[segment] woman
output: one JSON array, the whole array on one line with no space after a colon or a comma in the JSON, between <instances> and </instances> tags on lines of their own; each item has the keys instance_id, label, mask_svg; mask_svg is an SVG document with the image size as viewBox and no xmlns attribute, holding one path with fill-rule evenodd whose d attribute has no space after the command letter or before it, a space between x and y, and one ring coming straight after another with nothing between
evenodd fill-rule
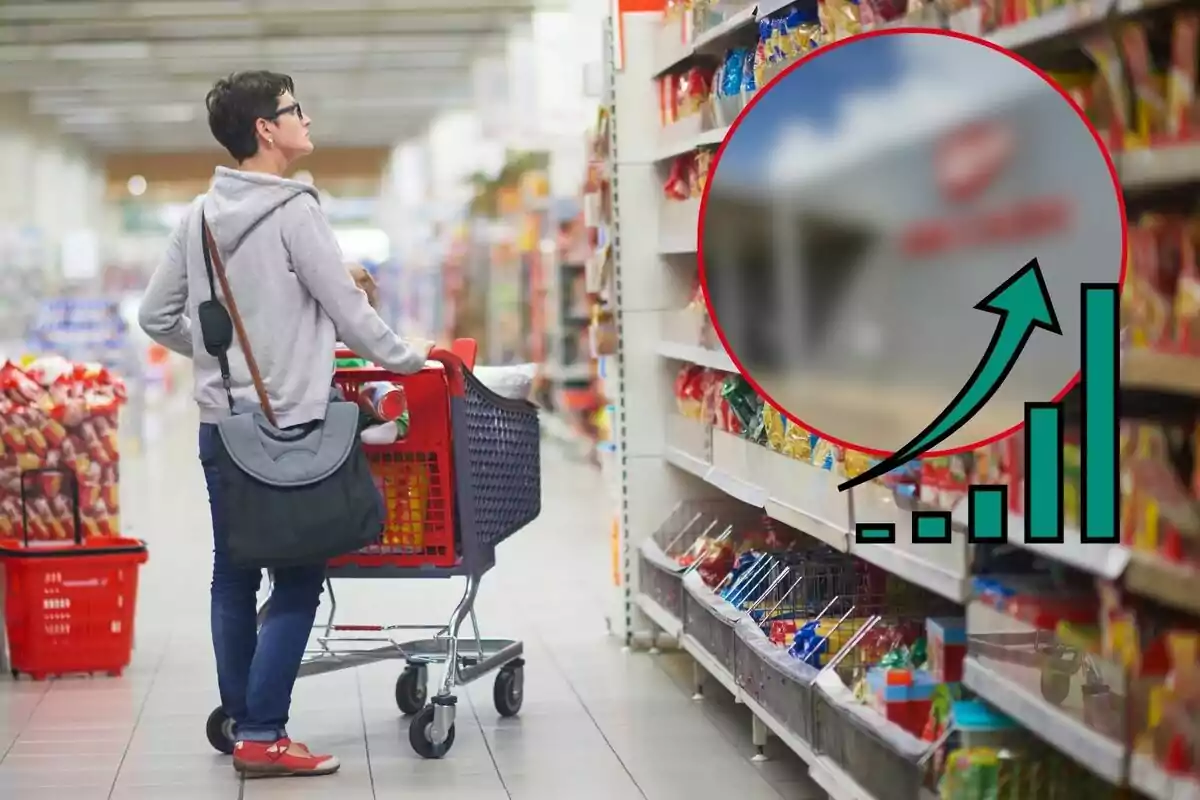
<instances>
[{"instance_id":1,"label":"woman","mask_svg":"<svg viewBox=\"0 0 1200 800\"><path fill-rule=\"evenodd\" d=\"M208 193L197 200L172 236L166 257L151 279L139 313L140 325L155 342L192 359L200 417L199 448L209 492L214 534L211 622L222 708L235 723L234 768L253 777L330 774L340 767L336 757L313 754L286 734L292 690L313 625L325 577L324 564L276 570L270 611L258 627L256 601L262 572L233 566L226 551L223 516L218 510L217 422L230 412L217 361L206 353L196 319L198 305L210 297L201 243L201 219L206 220L228 273L228 280L280 427L296 426L324 418L332 379L335 342L338 338L365 357L396 373L409 374L422 369L432 344L424 342L405 343L379 316L347 267L313 187L284 178L297 160L312 152L308 119L294 95L290 77L268 72L244 72L217 82L206 98L211 132L238 163L238 169L217 168ZM237 341L229 351L235 404L251 407L259 403Z\"/></svg>"}]
</instances>

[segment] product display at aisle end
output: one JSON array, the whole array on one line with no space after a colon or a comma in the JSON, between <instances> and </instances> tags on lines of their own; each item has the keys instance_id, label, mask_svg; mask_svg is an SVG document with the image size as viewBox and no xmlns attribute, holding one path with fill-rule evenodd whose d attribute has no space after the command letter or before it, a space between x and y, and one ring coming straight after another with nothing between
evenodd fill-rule
<instances>
[{"instance_id":1,"label":"product display at aisle end","mask_svg":"<svg viewBox=\"0 0 1200 800\"><path fill-rule=\"evenodd\" d=\"M1188 3L671 3L662 11L623 12L611 65L617 338L617 451L621 466L619 562L622 571L609 619L633 644L665 633L697 663L697 695L721 684L749 709L756 744L776 738L796 751L831 798L902 800L930 794L950 799L1135 796L1171 800L1200 796L1200 763L1191 675L1200 659L1197 460L1200 425L1200 351L1194 345L1194 188L1200 184L1200 127L1196 127L1198 12ZM837 487L878 462L794 425L758 396L719 343L699 285L696 235L700 203L715 154L738 112L774 75L814 48L867 29L915 24L974 33L1028 57L1069 93L1096 127L1116 164L1130 220L1128 271L1121 303L1120 545L1081 541L1080 392L1064 399L1064 542L1024 543L1025 431L961 456L921 459L842 493ZM1006 486L1009 546L970 545L965 535L969 486ZM856 523L894 525L894 542L856 542ZM936 541L914 543L914 510L946 527Z\"/></svg>"},{"instance_id":2,"label":"product display at aisle end","mask_svg":"<svg viewBox=\"0 0 1200 800\"><path fill-rule=\"evenodd\" d=\"M24 359L24 365L8 361L0 367L0 557L5 575L4 638L0 638L0 654L7 648L8 666L14 678L27 675L39 680L75 673L121 674L132 658L139 566L148 557L145 543L124 535L121 522L119 412L127 397L123 380L98 363L71 362L59 356Z\"/></svg>"}]
</instances>

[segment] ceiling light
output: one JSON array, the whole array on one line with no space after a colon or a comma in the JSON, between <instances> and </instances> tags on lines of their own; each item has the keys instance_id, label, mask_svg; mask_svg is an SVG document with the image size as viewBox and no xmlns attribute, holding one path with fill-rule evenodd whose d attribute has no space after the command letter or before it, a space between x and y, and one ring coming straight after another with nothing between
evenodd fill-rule
<instances>
[{"instance_id":1,"label":"ceiling light","mask_svg":"<svg viewBox=\"0 0 1200 800\"><path fill-rule=\"evenodd\" d=\"M127 182L127 189L130 195L136 197L140 197L146 192L148 184L145 178L141 175L132 175Z\"/></svg>"}]
</instances>

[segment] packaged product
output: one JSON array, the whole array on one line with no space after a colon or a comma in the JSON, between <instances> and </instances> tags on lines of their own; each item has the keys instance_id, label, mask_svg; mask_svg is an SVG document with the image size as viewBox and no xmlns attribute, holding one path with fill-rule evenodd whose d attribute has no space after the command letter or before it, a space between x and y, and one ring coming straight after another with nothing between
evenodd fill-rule
<instances>
[{"instance_id":1,"label":"packaged product","mask_svg":"<svg viewBox=\"0 0 1200 800\"><path fill-rule=\"evenodd\" d=\"M709 386L713 381L710 371L696 365L688 365L681 368L676 378L674 390L677 406L681 415L692 420L705 421L704 408L705 395Z\"/></svg>"},{"instance_id":2,"label":"packaged product","mask_svg":"<svg viewBox=\"0 0 1200 800\"><path fill-rule=\"evenodd\" d=\"M1120 41L1122 52L1130 75L1135 99L1133 132L1137 135L1136 146L1148 146L1166 137L1168 130L1168 109L1166 97L1166 77L1156 70L1151 55L1146 26L1140 20L1122 25Z\"/></svg>"},{"instance_id":3,"label":"packaged product","mask_svg":"<svg viewBox=\"0 0 1200 800\"><path fill-rule=\"evenodd\" d=\"M689 179L693 156L685 155L677 158L672 162L664 186L664 195L668 200L681 201L689 199L692 195Z\"/></svg>"},{"instance_id":4,"label":"packaged product","mask_svg":"<svg viewBox=\"0 0 1200 800\"><path fill-rule=\"evenodd\" d=\"M1165 233L1164 226L1160 221L1146 218L1130 228L1128 237L1129 249L1127 278L1121 298L1122 324L1128 331L1131 346L1137 348L1153 348L1165 345L1170 338L1172 313L1170 294L1161 266L1159 240Z\"/></svg>"},{"instance_id":5,"label":"packaged product","mask_svg":"<svg viewBox=\"0 0 1200 800\"><path fill-rule=\"evenodd\" d=\"M843 449L841 452L841 474L846 478L850 479L855 478L864 473L871 467L871 457L864 453L858 451Z\"/></svg>"},{"instance_id":6,"label":"packaged product","mask_svg":"<svg viewBox=\"0 0 1200 800\"><path fill-rule=\"evenodd\" d=\"M783 446L781 452L789 457L800 461L811 462L813 455L813 446L817 439L813 434L787 419Z\"/></svg>"},{"instance_id":7,"label":"packaged product","mask_svg":"<svg viewBox=\"0 0 1200 800\"><path fill-rule=\"evenodd\" d=\"M692 162L691 191L692 197L698 198L703 196L710 175L713 158L713 151L706 149L700 149L694 153Z\"/></svg>"},{"instance_id":8,"label":"packaged product","mask_svg":"<svg viewBox=\"0 0 1200 800\"><path fill-rule=\"evenodd\" d=\"M721 96L737 96L741 91L746 60L753 57L747 48L733 48L726 53L720 72L720 78L717 88L717 93Z\"/></svg>"},{"instance_id":9,"label":"packaged product","mask_svg":"<svg viewBox=\"0 0 1200 800\"><path fill-rule=\"evenodd\" d=\"M768 403L764 403L762 411L763 428L768 446L776 452L783 453L786 443L786 431L787 421L776 407Z\"/></svg>"},{"instance_id":10,"label":"packaged product","mask_svg":"<svg viewBox=\"0 0 1200 800\"><path fill-rule=\"evenodd\" d=\"M838 41L862 32L859 3L854 0L820 0L818 8L822 29L826 31L831 41Z\"/></svg>"},{"instance_id":11,"label":"packaged product","mask_svg":"<svg viewBox=\"0 0 1200 800\"><path fill-rule=\"evenodd\" d=\"M79 488L79 509L84 535L116 535L119 531L119 444L117 414L126 397L123 383L104 368L93 364L74 364L55 358L36 360L24 368L8 362L0 366L0 514L9 518L0 535L29 536L30 540L64 540L74 537L74 509L67 493L67 483L62 472L47 472L28 479L28 473L42 469L69 471L75 475ZM21 494L23 477L26 484L28 531L21 530Z\"/></svg>"},{"instance_id":12,"label":"packaged product","mask_svg":"<svg viewBox=\"0 0 1200 800\"><path fill-rule=\"evenodd\" d=\"M769 34L767 42L767 50L769 63L780 66L787 63L788 59L786 45L785 21L779 18L771 18L769 25Z\"/></svg>"},{"instance_id":13,"label":"packaged product","mask_svg":"<svg viewBox=\"0 0 1200 800\"><path fill-rule=\"evenodd\" d=\"M713 70L706 70L700 67L694 67L679 75L679 100L678 105L680 118L700 113L708 99L712 86Z\"/></svg>"},{"instance_id":14,"label":"packaged product","mask_svg":"<svg viewBox=\"0 0 1200 800\"><path fill-rule=\"evenodd\" d=\"M1200 515L1189 491L1188 483L1176 470L1172 462L1172 440L1177 440L1180 432L1156 425L1141 423L1122 425L1120 440L1122 539L1126 545L1140 551L1156 552L1171 560L1194 560L1200 556Z\"/></svg>"},{"instance_id":15,"label":"packaged product","mask_svg":"<svg viewBox=\"0 0 1200 800\"><path fill-rule=\"evenodd\" d=\"M816 6L802 9L792 6L787 16L787 29L791 42L791 48L797 57L801 57L817 47L820 43L819 39L821 30Z\"/></svg>"},{"instance_id":16,"label":"packaged product","mask_svg":"<svg viewBox=\"0 0 1200 800\"><path fill-rule=\"evenodd\" d=\"M741 91L747 95L752 94L758 88L756 64L758 57L758 47L747 50L742 66Z\"/></svg>"},{"instance_id":17,"label":"packaged product","mask_svg":"<svg viewBox=\"0 0 1200 800\"><path fill-rule=\"evenodd\" d=\"M721 387L721 394L730 416L726 430L732 433L743 434L753 429L755 420L759 415L762 404L762 400L744 378L739 375L730 375L725 378Z\"/></svg>"},{"instance_id":18,"label":"packaged product","mask_svg":"<svg viewBox=\"0 0 1200 800\"><path fill-rule=\"evenodd\" d=\"M524 364L498 367L492 366L476 366L471 373L488 389L499 396L510 399L523 400L528 398L538 371L538 364Z\"/></svg>"},{"instance_id":19,"label":"packaged product","mask_svg":"<svg viewBox=\"0 0 1200 800\"><path fill-rule=\"evenodd\" d=\"M837 463L837 454L835 445L831 442L822 438L817 438L812 447L812 456L811 461L812 465L824 470L832 471Z\"/></svg>"},{"instance_id":20,"label":"packaged product","mask_svg":"<svg viewBox=\"0 0 1200 800\"><path fill-rule=\"evenodd\" d=\"M754 53L754 77L755 85L759 87L765 86L769 78L769 69L771 62L770 52L771 22L769 18L758 20L758 41Z\"/></svg>"},{"instance_id":21,"label":"packaged product","mask_svg":"<svg viewBox=\"0 0 1200 800\"><path fill-rule=\"evenodd\" d=\"M1180 270L1176 284L1173 308L1174 326L1174 344L1177 351L1200 357L1200 264L1198 264L1197 249L1200 244L1200 223L1192 221L1181 228Z\"/></svg>"},{"instance_id":22,"label":"packaged product","mask_svg":"<svg viewBox=\"0 0 1200 800\"><path fill-rule=\"evenodd\" d=\"M403 387L387 382L381 381L367 383L361 386L357 397L359 406L372 418L378 422L394 422L407 413L408 407Z\"/></svg>"},{"instance_id":23,"label":"packaged product","mask_svg":"<svg viewBox=\"0 0 1200 800\"><path fill-rule=\"evenodd\" d=\"M1099 77L1091 96L1091 103L1096 110L1094 119L1101 137L1111 149L1120 150L1125 146L1125 140L1130 130L1130 102L1125 79L1124 66L1116 45L1106 33L1084 39L1083 49L1097 67Z\"/></svg>"},{"instance_id":24,"label":"packaged product","mask_svg":"<svg viewBox=\"0 0 1200 800\"><path fill-rule=\"evenodd\" d=\"M1198 37L1200 33L1200 12L1188 9L1176 12L1173 22L1170 67L1167 92L1167 133L1173 139L1186 139L1200 134L1200 105L1197 101L1196 90L1198 67Z\"/></svg>"}]
</instances>

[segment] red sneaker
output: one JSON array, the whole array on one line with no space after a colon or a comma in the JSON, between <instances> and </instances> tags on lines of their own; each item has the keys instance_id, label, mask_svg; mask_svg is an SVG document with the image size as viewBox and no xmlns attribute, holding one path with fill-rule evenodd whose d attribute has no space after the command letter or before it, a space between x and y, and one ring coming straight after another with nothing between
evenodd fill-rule
<instances>
[{"instance_id":1,"label":"red sneaker","mask_svg":"<svg viewBox=\"0 0 1200 800\"><path fill-rule=\"evenodd\" d=\"M328 775L340 769L340 761L331 755L313 755L305 745L284 738L273 742L238 741L234 747L233 762L235 770L248 778Z\"/></svg>"}]
</instances>

